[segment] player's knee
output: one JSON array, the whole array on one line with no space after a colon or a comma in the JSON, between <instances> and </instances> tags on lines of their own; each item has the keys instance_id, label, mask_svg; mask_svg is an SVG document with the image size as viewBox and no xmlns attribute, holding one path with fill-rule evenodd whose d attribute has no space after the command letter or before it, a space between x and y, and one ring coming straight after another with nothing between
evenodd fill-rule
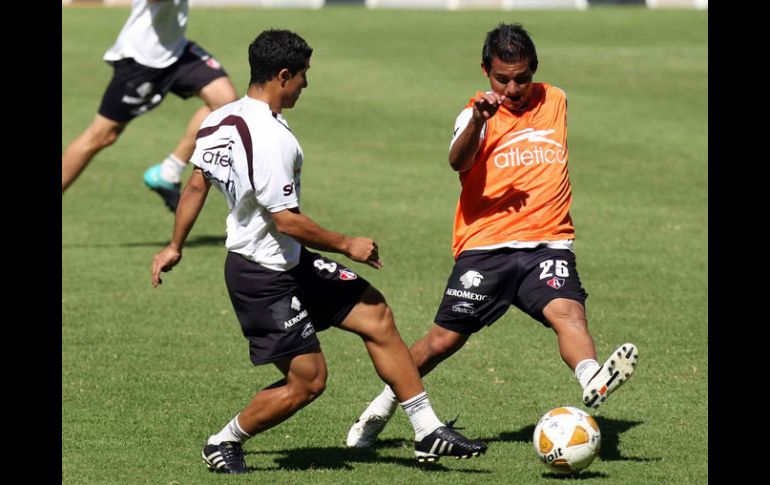
<instances>
[{"instance_id":1,"label":"player's knee","mask_svg":"<svg viewBox=\"0 0 770 485\"><path fill-rule=\"evenodd\" d=\"M326 387L326 374L317 376L315 378L305 382L302 391L301 400L306 404L312 402L324 392Z\"/></svg>"},{"instance_id":2,"label":"player's knee","mask_svg":"<svg viewBox=\"0 0 770 485\"><path fill-rule=\"evenodd\" d=\"M554 330L558 333L588 333L588 325L583 306L579 303L574 301L568 301L566 302L553 302L546 306L544 310L544 314Z\"/></svg>"},{"instance_id":3,"label":"player's knee","mask_svg":"<svg viewBox=\"0 0 770 485\"><path fill-rule=\"evenodd\" d=\"M465 341L460 334L457 334L453 332L448 332L441 335L431 337L428 343L430 352L434 356L447 355L451 355L462 347Z\"/></svg>"},{"instance_id":4,"label":"player's knee","mask_svg":"<svg viewBox=\"0 0 770 485\"><path fill-rule=\"evenodd\" d=\"M106 129L92 129L88 131L87 143L91 146L88 148L99 150L108 147L117 141L124 128L117 126Z\"/></svg>"},{"instance_id":5,"label":"player's knee","mask_svg":"<svg viewBox=\"0 0 770 485\"><path fill-rule=\"evenodd\" d=\"M295 404L301 407L308 404L316 399L324 392L326 387L327 373L325 369L319 369L319 371L312 376L308 376L304 378L291 381L291 388Z\"/></svg>"},{"instance_id":6,"label":"player's knee","mask_svg":"<svg viewBox=\"0 0 770 485\"><path fill-rule=\"evenodd\" d=\"M237 91L228 77L220 77L203 88L199 93L199 95L209 107L213 110L232 102L239 98Z\"/></svg>"},{"instance_id":7,"label":"player's knee","mask_svg":"<svg viewBox=\"0 0 770 485\"><path fill-rule=\"evenodd\" d=\"M378 305L378 314L379 316L377 324L378 329L382 334L391 336L398 334L393 313L389 306L384 302Z\"/></svg>"},{"instance_id":8,"label":"player's knee","mask_svg":"<svg viewBox=\"0 0 770 485\"><path fill-rule=\"evenodd\" d=\"M382 340L400 336L395 323L395 318L392 311L386 302L384 296L375 288L370 286L364 293L361 298L361 302L367 305L367 323L361 330L362 337L374 340Z\"/></svg>"}]
</instances>

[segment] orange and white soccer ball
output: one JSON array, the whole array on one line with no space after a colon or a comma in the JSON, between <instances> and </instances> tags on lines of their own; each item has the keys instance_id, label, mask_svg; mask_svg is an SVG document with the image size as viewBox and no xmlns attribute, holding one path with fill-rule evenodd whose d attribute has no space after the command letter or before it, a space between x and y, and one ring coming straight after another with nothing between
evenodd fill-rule
<instances>
[{"instance_id":1,"label":"orange and white soccer ball","mask_svg":"<svg viewBox=\"0 0 770 485\"><path fill-rule=\"evenodd\" d=\"M601 441L601 434L595 419L585 412L577 408L565 406L553 409L544 415L536 425L533 436L533 445L540 459L552 470L561 473L575 473L589 466L599 452Z\"/></svg>"}]
</instances>

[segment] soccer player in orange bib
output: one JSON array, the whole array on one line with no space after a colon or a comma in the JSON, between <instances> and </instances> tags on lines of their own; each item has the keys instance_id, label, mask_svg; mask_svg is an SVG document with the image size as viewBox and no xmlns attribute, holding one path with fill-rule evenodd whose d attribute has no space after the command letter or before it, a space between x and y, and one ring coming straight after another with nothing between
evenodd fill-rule
<instances>
[{"instance_id":1,"label":"soccer player in orange bib","mask_svg":"<svg viewBox=\"0 0 770 485\"><path fill-rule=\"evenodd\" d=\"M535 47L527 31L519 24L501 24L488 33L483 47L481 70L490 82L491 91L475 93L457 118L449 152L449 164L459 175L462 188L455 215L452 248L456 261L432 327L425 336L412 345L410 353L421 375L425 375L463 346L472 334L495 322L513 305L556 332L561 357L574 372L583 390L582 400L587 407L597 408L633 374L638 358L637 346L627 343L622 345L602 364L598 363L594 343L588 331L584 304L587 296L578 276L573 249L574 229L569 211L572 197L568 171L567 124L567 99L564 91L546 83L532 82L539 63ZM346 443L352 447L370 447L397 407L397 400L387 385L350 429Z\"/></svg>"}]
</instances>

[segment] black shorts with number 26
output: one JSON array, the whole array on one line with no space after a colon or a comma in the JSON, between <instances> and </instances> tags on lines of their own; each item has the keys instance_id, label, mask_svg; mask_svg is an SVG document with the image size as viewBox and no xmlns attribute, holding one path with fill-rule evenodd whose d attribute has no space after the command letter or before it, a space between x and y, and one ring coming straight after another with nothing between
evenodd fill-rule
<instances>
[{"instance_id":1,"label":"black shorts with number 26","mask_svg":"<svg viewBox=\"0 0 770 485\"><path fill-rule=\"evenodd\" d=\"M490 250L468 250L460 254L449 278L435 321L441 327L467 335L474 333L498 320L513 305L545 325L550 326L543 314L543 309L552 299L563 298L577 301L584 305L588 295L582 287L576 268L574 252L566 249L555 249L544 247L519 249L505 248Z\"/></svg>"}]
</instances>

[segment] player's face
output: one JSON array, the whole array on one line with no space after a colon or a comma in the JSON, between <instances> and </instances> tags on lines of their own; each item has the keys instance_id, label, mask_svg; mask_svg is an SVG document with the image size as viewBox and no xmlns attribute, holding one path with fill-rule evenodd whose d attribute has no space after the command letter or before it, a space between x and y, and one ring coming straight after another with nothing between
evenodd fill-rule
<instances>
[{"instance_id":1,"label":"player's face","mask_svg":"<svg viewBox=\"0 0 770 485\"><path fill-rule=\"evenodd\" d=\"M297 73L288 81L287 86L289 88L287 100L287 104L284 108L293 108L297 101L303 89L308 86L307 73L310 67L309 60L305 68Z\"/></svg>"},{"instance_id":2,"label":"player's face","mask_svg":"<svg viewBox=\"0 0 770 485\"><path fill-rule=\"evenodd\" d=\"M490 70L487 72L482 63L482 68L489 79L492 90L497 94L506 96L503 104L509 111L516 112L525 111L532 94L532 81L534 73L530 68L528 60L524 60L514 63L507 63L501 60L497 57L493 57Z\"/></svg>"}]
</instances>

